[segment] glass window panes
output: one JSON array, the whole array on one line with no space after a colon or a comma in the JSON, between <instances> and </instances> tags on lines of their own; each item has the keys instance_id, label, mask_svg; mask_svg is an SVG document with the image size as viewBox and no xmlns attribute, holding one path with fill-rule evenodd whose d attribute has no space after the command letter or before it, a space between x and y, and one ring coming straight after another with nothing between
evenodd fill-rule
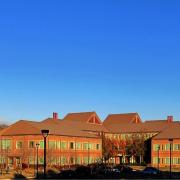
<instances>
[{"instance_id":1,"label":"glass window panes","mask_svg":"<svg viewBox=\"0 0 180 180\"><path fill-rule=\"evenodd\" d=\"M170 144L165 144L165 150L168 150L166 151L170 150Z\"/></svg>"},{"instance_id":2,"label":"glass window panes","mask_svg":"<svg viewBox=\"0 0 180 180\"><path fill-rule=\"evenodd\" d=\"M40 141L39 143L39 147L40 149L44 149L44 141Z\"/></svg>"},{"instance_id":3,"label":"glass window panes","mask_svg":"<svg viewBox=\"0 0 180 180\"><path fill-rule=\"evenodd\" d=\"M83 148L84 150L88 150L88 143L83 143Z\"/></svg>"},{"instance_id":4,"label":"glass window panes","mask_svg":"<svg viewBox=\"0 0 180 180\"><path fill-rule=\"evenodd\" d=\"M74 142L70 142L69 147L70 149L74 149Z\"/></svg>"},{"instance_id":5,"label":"glass window panes","mask_svg":"<svg viewBox=\"0 0 180 180\"><path fill-rule=\"evenodd\" d=\"M35 142L33 141L29 141L29 148L34 148L35 146Z\"/></svg>"},{"instance_id":6,"label":"glass window panes","mask_svg":"<svg viewBox=\"0 0 180 180\"><path fill-rule=\"evenodd\" d=\"M63 150L67 149L67 142L61 142L61 149Z\"/></svg>"},{"instance_id":7,"label":"glass window panes","mask_svg":"<svg viewBox=\"0 0 180 180\"><path fill-rule=\"evenodd\" d=\"M174 151L179 151L180 149L180 144L174 144Z\"/></svg>"},{"instance_id":8,"label":"glass window panes","mask_svg":"<svg viewBox=\"0 0 180 180\"><path fill-rule=\"evenodd\" d=\"M158 144L154 144L153 149L154 151L158 151L158 148L161 146Z\"/></svg>"},{"instance_id":9,"label":"glass window panes","mask_svg":"<svg viewBox=\"0 0 180 180\"><path fill-rule=\"evenodd\" d=\"M100 150L100 144L96 144L96 150Z\"/></svg>"},{"instance_id":10,"label":"glass window panes","mask_svg":"<svg viewBox=\"0 0 180 180\"><path fill-rule=\"evenodd\" d=\"M49 141L49 149L56 149L56 141Z\"/></svg>"},{"instance_id":11,"label":"glass window panes","mask_svg":"<svg viewBox=\"0 0 180 180\"><path fill-rule=\"evenodd\" d=\"M81 149L82 143L78 142L76 142L76 149L79 150Z\"/></svg>"},{"instance_id":12,"label":"glass window panes","mask_svg":"<svg viewBox=\"0 0 180 180\"><path fill-rule=\"evenodd\" d=\"M11 149L12 147L12 140L8 139L2 139L1 141L0 139L0 143L1 149Z\"/></svg>"},{"instance_id":13,"label":"glass window panes","mask_svg":"<svg viewBox=\"0 0 180 180\"><path fill-rule=\"evenodd\" d=\"M16 149L21 149L23 146L23 142L21 141L16 141Z\"/></svg>"},{"instance_id":14,"label":"glass window panes","mask_svg":"<svg viewBox=\"0 0 180 180\"><path fill-rule=\"evenodd\" d=\"M93 148L93 144L91 143L89 143L88 147L91 151Z\"/></svg>"},{"instance_id":15,"label":"glass window panes","mask_svg":"<svg viewBox=\"0 0 180 180\"><path fill-rule=\"evenodd\" d=\"M76 159L76 164L81 164L81 157L78 156Z\"/></svg>"},{"instance_id":16,"label":"glass window panes","mask_svg":"<svg viewBox=\"0 0 180 180\"><path fill-rule=\"evenodd\" d=\"M84 164L88 164L88 157L83 157L83 162Z\"/></svg>"},{"instance_id":17,"label":"glass window panes","mask_svg":"<svg viewBox=\"0 0 180 180\"><path fill-rule=\"evenodd\" d=\"M66 156L61 156L61 165L65 165L67 163L67 159Z\"/></svg>"}]
</instances>

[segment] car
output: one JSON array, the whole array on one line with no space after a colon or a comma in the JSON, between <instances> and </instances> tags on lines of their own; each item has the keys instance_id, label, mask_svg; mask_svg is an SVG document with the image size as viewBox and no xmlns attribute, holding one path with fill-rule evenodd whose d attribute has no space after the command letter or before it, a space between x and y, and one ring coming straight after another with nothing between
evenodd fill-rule
<instances>
[{"instance_id":1,"label":"car","mask_svg":"<svg viewBox=\"0 0 180 180\"><path fill-rule=\"evenodd\" d=\"M155 175L159 174L159 170L153 167L147 167L141 172L144 174Z\"/></svg>"}]
</instances>

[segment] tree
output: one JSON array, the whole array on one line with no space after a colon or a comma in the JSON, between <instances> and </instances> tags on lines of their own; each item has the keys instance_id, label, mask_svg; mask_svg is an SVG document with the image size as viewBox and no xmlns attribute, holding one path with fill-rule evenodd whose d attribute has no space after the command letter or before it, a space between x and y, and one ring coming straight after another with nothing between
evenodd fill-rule
<instances>
[{"instance_id":1,"label":"tree","mask_svg":"<svg viewBox=\"0 0 180 180\"><path fill-rule=\"evenodd\" d=\"M130 136L132 137L127 137L126 140L126 153L129 157L133 156L141 158L140 159L140 163L144 162L143 161L143 159L145 151L146 146L145 145L145 134L143 133L135 133Z\"/></svg>"}]
</instances>

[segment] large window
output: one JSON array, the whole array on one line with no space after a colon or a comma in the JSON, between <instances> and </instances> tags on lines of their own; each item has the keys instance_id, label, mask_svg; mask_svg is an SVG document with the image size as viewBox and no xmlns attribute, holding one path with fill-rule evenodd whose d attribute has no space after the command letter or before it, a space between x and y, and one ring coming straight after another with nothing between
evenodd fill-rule
<instances>
[{"instance_id":1,"label":"large window","mask_svg":"<svg viewBox=\"0 0 180 180\"><path fill-rule=\"evenodd\" d=\"M59 140L57 143L56 141L57 147L57 149L61 149L61 142Z\"/></svg>"},{"instance_id":2,"label":"large window","mask_svg":"<svg viewBox=\"0 0 180 180\"><path fill-rule=\"evenodd\" d=\"M61 142L61 148L62 150L66 150L67 148L67 142Z\"/></svg>"},{"instance_id":3,"label":"large window","mask_svg":"<svg viewBox=\"0 0 180 180\"><path fill-rule=\"evenodd\" d=\"M44 149L44 141L40 141L39 144L40 144L39 147L40 149Z\"/></svg>"},{"instance_id":4,"label":"large window","mask_svg":"<svg viewBox=\"0 0 180 180\"><path fill-rule=\"evenodd\" d=\"M29 141L29 148L34 148L35 146L35 142L33 141Z\"/></svg>"},{"instance_id":5,"label":"large window","mask_svg":"<svg viewBox=\"0 0 180 180\"><path fill-rule=\"evenodd\" d=\"M165 144L165 150L168 151L170 150L170 144Z\"/></svg>"},{"instance_id":6,"label":"large window","mask_svg":"<svg viewBox=\"0 0 180 180\"><path fill-rule=\"evenodd\" d=\"M158 151L158 147L160 147L160 145L158 144L154 144L153 149L154 151Z\"/></svg>"},{"instance_id":7,"label":"large window","mask_svg":"<svg viewBox=\"0 0 180 180\"><path fill-rule=\"evenodd\" d=\"M88 164L88 157L83 157L83 162L84 164Z\"/></svg>"},{"instance_id":8,"label":"large window","mask_svg":"<svg viewBox=\"0 0 180 180\"><path fill-rule=\"evenodd\" d=\"M180 149L180 144L174 144L174 151L179 151Z\"/></svg>"},{"instance_id":9,"label":"large window","mask_svg":"<svg viewBox=\"0 0 180 180\"><path fill-rule=\"evenodd\" d=\"M96 150L100 150L100 144L96 144Z\"/></svg>"},{"instance_id":10,"label":"large window","mask_svg":"<svg viewBox=\"0 0 180 180\"><path fill-rule=\"evenodd\" d=\"M93 144L91 143L89 143L88 148L91 150L93 150Z\"/></svg>"},{"instance_id":11,"label":"large window","mask_svg":"<svg viewBox=\"0 0 180 180\"><path fill-rule=\"evenodd\" d=\"M84 150L88 150L88 143L83 143L83 148Z\"/></svg>"},{"instance_id":12,"label":"large window","mask_svg":"<svg viewBox=\"0 0 180 180\"><path fill-rule=\"evenodd\" d=\"M2 139L1 141L0 139L0 143L1 149L11 149L12 147L12 140L8 139Z\"/></svg>"},{"instance_id":13,"label":"large window","mask_svg":"<svg viewBox=\"0 0 180 180\"><path fill-rule=\"evenodd\" d=\"M81 157L78 156L76 159L76 164L81 164Z\"/></svg>"},{"instance_id":14,"label":"large window","mask_svg":"<svg viewBox=\"0 0 180 180\"><path fill-rule=\"evenodd\" d=\"M153 160L153 164L158 164L158 157L154 157Z\"/></svg>"},{"instance_id":15,"label":"large window","mask_svg":"<svg viewBox=\"0 0 180 180\"><path fill-rule=\"evenodd\" d=\"M22 149L23 147L23 142L21 141L16 141L16 149Z\"/></svg>"},{"instance_id":16,"label":"large window","mask_svg":"<svg viewBox=\"0 0 180 180\"><path fill-rule=\"evenodd\" d=\"M180 164L180 158L176 157L175 157L173 161L173 164L178 165Z\"/></svg>"},{"instance_id":17,"label":"large window","mask_svg":"<svg viewBox=\"0 0 180 180\"><path fill-rule=\"evenodd\" d=\"M74 142L70 142L69 148L72 149L74 149Z\"/></svg>"},{"instance_id":18,"label":"large window","mask_svg":"<svg viewBox=\"0 0 180 180\"><path fill-rule=\"evenodd\" d=\"M81 149L82 143L78 142L76 142L76 149L79 150Z\"/></svg>"},{"instance_id":19,"label":"large window","mask_svg":"<svg viewBox=\"0 0 180 180\"><path fill-rule=\"evenodd\" d=\"M70 160L70 164L74 164L75 162L75 158L74 157L70 157L69 162Z\"/></svg>"},{"instance_id":20,"label":"large window","mask_svg":"<svg viewBox=\"0 0 180 180\"><path fill-rule=\"evenodd\" d=\"M170 164L170 158L165 158L165 164Z\"/></svg>"},{"instance_id":21,"label":"large window","mask_svg":"<svg viewBox=\"0 0 180 180\"><path fill-rule=\"evenodd\" d=\"M56 149L56 141L49 141L49 149Z\"/></svg>"},{"instance_id":22,"label":"large window","mask_svg":"<svg viewBox=\"0 0 180 180\"><path fill-rule=\"evenodd\" d=\"M67 159L66 156L61 156L61 165L65 165L67 163Z\"/></svg>"},{"instance_id":23,"label":"large window","mask_svg":"<svg viewBox=\"0 0 180 180\"><path fill-rule=\"evenodd\" d=\"M35 164L35 158L32 156L30 156L29 159L29 164Z\"/></svg>"}]
</instances>

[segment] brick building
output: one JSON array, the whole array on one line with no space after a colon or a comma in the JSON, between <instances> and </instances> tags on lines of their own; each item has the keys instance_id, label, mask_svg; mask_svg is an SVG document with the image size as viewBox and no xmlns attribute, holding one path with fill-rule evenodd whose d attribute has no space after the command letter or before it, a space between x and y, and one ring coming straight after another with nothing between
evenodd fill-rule
<instances>
[{"instance_id":1,"label":"brick building","mask_svg":"<svg viewBox=\"0 0 180 180\"><path fill-rule=\"evenodd\" d=\"M141 118L140 117L137 113L129 113L125 114L114 114L108 115L108 117L104 120L103 124L105 128L107 128L109 132L107 133L109 137L110 137L122 140L124 139L130 138L135 134L143 134L144 137L145 135L145 143L147 144L146 151L144 156L144 160L148 163L153 165L157 167L158 163L157 150L157 146L161 145L160 146L159 157L160 155L160 166L169 166L170 152L169 148L170 144L169 139L173 139L172 158L173 156L172 165L173 166L180 166L180 122L178 121L173 121L173 117L168 115L167 119L161 120L150 120L142 122ZM121 158L121 162L125 163L126 162L132 162L130 163L136 162L138 158L135 159L135 157L130 157L129 161L127 161L127 156L129 155L122 156L124 155L120 154ZM138 162L141 162L140 157ZM118 162L115 158L114 161Z\"/></svg>"},{"instance_id":2,"label":"brick building","mask_svg":"<svg viewBox=\"0 0 180 180\"><path fill-rule=\"evenodd\" d=\"M116 114L111 114L102 122L95 112L86 112L84 113L69 113L62 119L58 119L58 115L54 112L53 118L49 118L39 122L35 121L21 120L0 131L0 165L7 165L16 167L20 164L24 163L29 165L36 164L37 151L36 144L40 143L38 152L39 156L39 163L43 165L43 147L44 149L43 138L40 131L43 129L49 129L49 134L47 138L47 159L48 165L61 165L86 164L96 162L102 158L102 139L100 135L103 132L108 137L120 140L124 140L128 137L131 138L135 134L141 134L143 133L148 144L147 152L145 153L146 157L141 158L141 155L139 158L139 162L144 160L156 167L158 163L158 156L160 159L160 166L168 166L170 154L169 147L169 139L173 139L172 166L180 166L180 130L179 132L180 122L173 121L173 117L168 115L168 118L163 120L156 120L142 121L138 113ZM114 162L127 162L127 154L123 155L119 153L120 158L114 158ZM138 161L137 157L131 156L128 162L135 163L133 162ZM160 149L158 152L157 150L160 144Z\"/></svg>"},{"instance_id":3,"label":"brick building","mask_svg":"<svg viewBox=\"0 0 180 180\"><path fill-rule=\"evenodd\" d=\"M36 159L37 153L36 144L39 144L39 148L38 152L39 156L39 163L43 165L43 151L44 145L43 138L41 134L42 129L49 129L49 134L47 138L47 157L48 165L62 165L85 164L92 163L98 161L102 156L102 141L99 135L102 131L106 132L106 129L102 125L102 123L99 118L95 112L89 112L87 113L73 113L69 114L62 120L58 119L57 115L55 112L53 118L49 118L44 120L40 122L33 121L21 120L12 125L5 129L0 132L0 159L1 165L5 165L17 167L20 164L24 163L29 165L36 164Z\"/></svg>"},{"instance_id":4,"label":"brick building","mask_svg":"<svg viewBox=\"0 0 180 180\"><path fill-rule=\"evenodd\" d=\"M153 137L151 142L152 144L151 149L152 147L151 153L152 161L152 165L156 167L157 167L159 163L160 168L161 167L165 167L170 165L170 158L171 160L172 166L179 166L180 168L180 124L179 122L173 124L169 127L154 137ZM170 149L171 149L171 153L170 154ZM170 147L171 145L171 148Z\"/></svg>"}]
</instances>

